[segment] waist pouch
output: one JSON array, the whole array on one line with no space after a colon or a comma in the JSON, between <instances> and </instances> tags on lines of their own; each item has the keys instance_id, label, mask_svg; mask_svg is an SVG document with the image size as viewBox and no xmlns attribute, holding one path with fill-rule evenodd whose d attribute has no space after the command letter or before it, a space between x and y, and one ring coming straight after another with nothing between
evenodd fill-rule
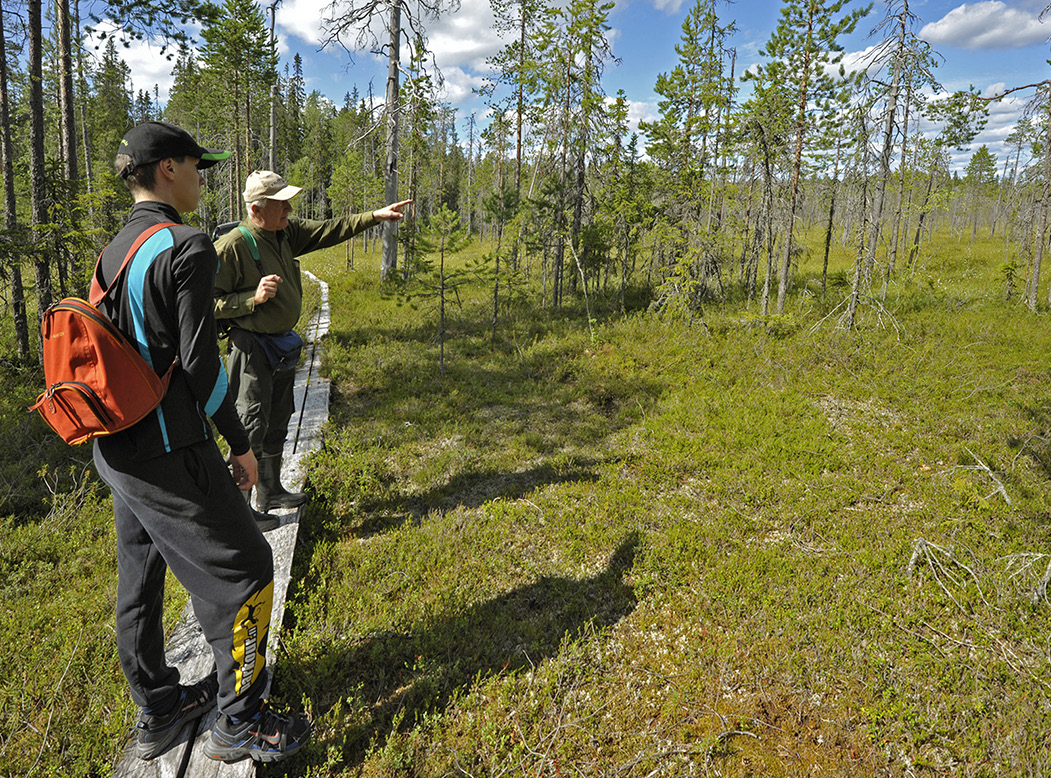
<instances>
[{"instance_id":1,"label":"waist pouch","mask_svg":"<svg viewBox=\"0 0 1051 778\"><path fill-rule=\"evenodd\" d=\"M300 336L292 329L287 332L279 335L271 335L252 332L251 334L264 351L271 369L277 372L295 369L298 365L304 342Z\"/></svg>"}]
</instances>

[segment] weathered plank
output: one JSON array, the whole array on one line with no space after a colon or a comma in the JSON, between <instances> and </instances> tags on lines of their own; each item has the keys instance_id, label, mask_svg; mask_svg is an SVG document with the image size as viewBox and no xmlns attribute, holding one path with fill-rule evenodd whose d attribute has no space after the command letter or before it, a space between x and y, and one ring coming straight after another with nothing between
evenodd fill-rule
<instances>
[{"instance_id":1,"label":"weathered plank","mask_svg":"<svg viewBox=\"0 0 1051 778\"><path fill-rule=\"evenodd\" d=\"M304 462L307 455L320 446L321 431L328 416L329 382L320 376L321 340L328 330L330 322L327 285L311 274L305 273L321 288L321 307L303 335L308 344L307 358L297 371L294 393L296 409L283 455L282 483L294 485L301 484L305 476ZM207 759L200 749L208 737L218 714L213 710L199 721L186 725L175 747L157 759L147 762L126 754L115 770L115 778L244 778L254 773L254 762L246 760L230 765ZM281 525L265 534L274 553L275 587L268 652L273 658L279 645L280 633L299 523L299 509L280 509L271 512L281 517ZM208 674L215 665L212 653L195 618L191 603L187 604L165 650L170 664L177 666L184 681L191 683Z\"/></svg>"}]
</instances>

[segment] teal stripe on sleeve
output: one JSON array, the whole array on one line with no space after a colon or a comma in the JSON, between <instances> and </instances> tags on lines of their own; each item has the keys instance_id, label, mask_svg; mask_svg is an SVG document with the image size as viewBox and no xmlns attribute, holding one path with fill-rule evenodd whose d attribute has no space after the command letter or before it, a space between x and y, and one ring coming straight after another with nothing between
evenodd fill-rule
<instances>
[{"instance_id":1,"label":"teal stripe on sleeve","mask_svg":"<svg viewBox=\"0 0 1051 778\"><path fill-rule=\"evenodd\" d=\"M221 358L219 360L219 371L215 385L204 409L206 414L210 417L218 410L227 393L229 384L227 372Z\"/></svg>"},{"instance_id":2,"label":"teal stripe on sleeve","mask_svg":"<svg viewBox=\"0 0 1051 778\"><path fill-rule=\"evenodd\" d=\"M140 354L150 367L157 371L153 364L146 333L144 303L144 291L146 278L153 263L160 254L172 248L174 240L170 229L162 229L149 238L139 249L129 265L127 287L135 338ZM156 411L165 451L171 451L167 427L162 407L158 406Z\"/></svg>"}]
</instances>

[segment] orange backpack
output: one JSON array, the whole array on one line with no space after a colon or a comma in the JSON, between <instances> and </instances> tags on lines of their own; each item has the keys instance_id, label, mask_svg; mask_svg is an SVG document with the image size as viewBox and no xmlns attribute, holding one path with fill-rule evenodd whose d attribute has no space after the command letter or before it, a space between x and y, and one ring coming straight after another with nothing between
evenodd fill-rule
<instances>
[{"instance_id":1,"label":"orange backpack","mask_svg":"<svg viewBox=\"0 0 1051 778\"><path fill-rule=\"evenodd\" d=\"M29 410L37 410L45 421L69 444L77 444L126 429L141 420L160 404L167 390L177 359L163 377L157 375L140 354L137 347L96 307L117 284L137 251L154 234L175 224L163 223L152 226L141 234L130 249L119 271L108 288L103 290L99 282L99 264L95 269L88 301L74 297L65 298L45 311L41 324L46 389Z\"/></svg>"}]
</instances>

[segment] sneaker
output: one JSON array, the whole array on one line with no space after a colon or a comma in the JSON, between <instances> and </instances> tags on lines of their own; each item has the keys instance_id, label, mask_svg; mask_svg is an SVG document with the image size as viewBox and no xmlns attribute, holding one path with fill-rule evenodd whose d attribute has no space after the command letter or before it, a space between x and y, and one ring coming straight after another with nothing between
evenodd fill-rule
<instances>
[{"instance_id":1,"label":"sneaker","mask_svg":"<svg viewBox=\"0 0 1051 778\"><path fill-rule=\"evenodd\" d=\"M276 762L289 757L298 752L310 739L311 729L309 722L303 719L275 714L265 705L254 720L236 726L225 714L219 717L205 746L205 755L212 759L230 763L248 757L259 762Z\"/></svg>"},{"instance_id":2,"label":"sneaker","mask_svg":"<svg viewBox=\"0 0 1051 778\"><path fill-rule=\"evenodd\" d=\"M214 673L191 686L178 685L179 699L172 711L164 715L152 715L142 712L132 734L134 755L143 760L152 760L169 749L187 723L199 718L215 705L218 688L217 675Z\"/></svg>"},{"instance_id":3,"label":"sneaker","mask_svg":"<svg viewBox=\"0 0 1051 778\"><path fill-rule=\"evenodd\" d=\"M252 508L251 510L257 526L261 532L266 532L274 529L280 526L280 519L268 513L264 513Z\"/></svg>"}]
</instances>

